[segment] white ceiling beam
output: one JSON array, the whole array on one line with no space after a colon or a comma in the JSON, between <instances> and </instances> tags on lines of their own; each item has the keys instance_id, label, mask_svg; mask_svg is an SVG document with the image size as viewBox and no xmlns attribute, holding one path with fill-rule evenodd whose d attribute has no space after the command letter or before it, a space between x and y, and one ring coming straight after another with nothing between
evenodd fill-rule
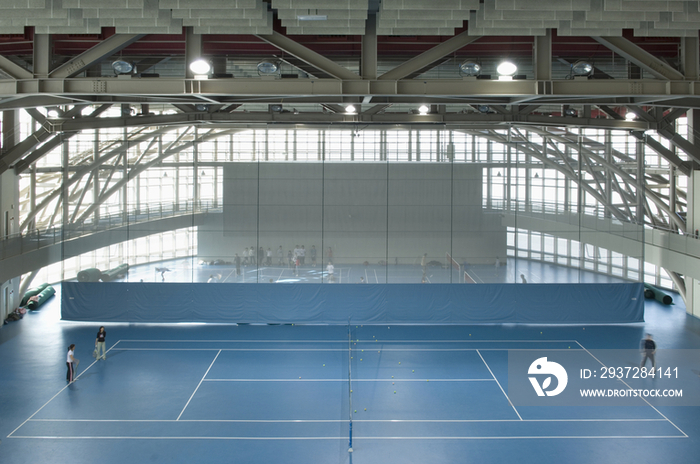
<instances>
[{"instance_id":1,"label":"white ceiling beam","mask_svg":"<svg viewBox=\"0 0 700 464\"><path fill-rule=\"evenodd\" d=\"M550 80L552 77L552 30L548 28L545 36L535 36L534 41L535 78L538 80Z\"/></svg>"},{"instance_id":2,"label":"white ceiling beam","mask_svg":"<svg viewBox=\"0 0 700 464\"><path fill-rule=\"evenodd\" d=\"M115 77L62 79L0 80L0 110L61 104L118 103L164 103L187 104L202 103L202 97L219 104L266 103L282 100L295 103L341 103L370 96L373 103L477 104L508 105L511 98L526 99L531 104L606 104L612 106L634 105L700 108L700 81L668 81L656 79L636 80L515 80L511 81L483 80L469 81L468 85L461 79L351 80L327 79L292 79L266 80L257 78L192 80L181 78L142 78L120 79Z\"/></svg>"},{"instance_id":3,"label":"white ceiling beam","mask_svg":"<svg viewBox=\"0 0 700 464\"><path fill-rule=\"evenodd\" d=\"M465 31L407 61L382 75L377 79L382 80L400 80L439 61L448 55L479 39L481 36L469 36L467 31Z\"/></svg>"},{"instance_id":4,"label":"white ceiling beam","mask_svg":"<svg viewBox=\"0 0 700 464\"><path fill-rule=\"evenodd\" d=\"M9 76L15 79L31 79L35 76L29 71L16 64L4 56L0 55L0 70Z\"/></svg>"},{"instance_id":5,"label":"white ceiling beam","mask_svg":"<svg viewBox=\"0 0 700 464\"><path fill-rule=\"evenodd\" d=\"M338 79L350 80L357 79L361 79L361 77L344 67L339 65L331 60L316 52L300 44L277 32L271 34L261 35L255 35L260 39L278 48L283 51L292 55L314 67Z\"/></svg>"},{"instance_id":6,"label":"white ceiling beam","mask_svg":"<svg viewBox=\"0 0 700 464\"><path fill-rule=\"evenodd\" d=\"M376 14L369 14L366 21L365 33L361 39L361 73L363 78L372 80L377 78L377 59L378 55L377 46L378 42L376 28Z\"/></svg>"},{"instance_id":7,"label":"white ceiling beam","mask_svg":"<svg viewBox=\"0 0 700 464\"><path fill-rule=\"evenodd\" d=\"M50 73L49 77L54 78L68 78L76 75L107 57L116 53L142 38L146 34L116 34L99 43L86 51L70 60Z\"/></svg>"},{"instance_id":8,"label":"white ceiling beam","mask_svg":"<svg viewBox=\"0 0 700 464\"><path fill-rule=\"evenodd\" d=\"M675 80L684 80L685 76L680 72L627 39L620 37L603 37L593 36L592 38L606 47L660 79Z\"/></svg>"}]
</instances>

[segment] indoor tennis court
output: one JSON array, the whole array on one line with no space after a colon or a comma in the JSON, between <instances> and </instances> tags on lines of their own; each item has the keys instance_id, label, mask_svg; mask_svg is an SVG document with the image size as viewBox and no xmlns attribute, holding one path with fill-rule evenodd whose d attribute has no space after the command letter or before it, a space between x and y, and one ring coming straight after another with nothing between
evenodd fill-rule
<instances>
[{"instance_id":1,"label":"indoor tennis court","mask_svg":"<svg viewBox=\"0 0 700 464\"><path fill-rule=\"evenodd\" d=\"M451 461L466 455L491 461L517 459L522 462L561 462L555 450L566 449L574 463L601 459L610 445L641 463L675 456L686 463L696 450L694 408L668 407L641 400L618 406L533 407L513 404L509 396L509 357L515 352L554 356L562 352L580 357L581 367L597 364L592 349L626 349L637 345L645 329L644 324L567 326L535 325L426 326L348 325L194 325L109 324L107 361L95 361L90 355L95 331L92 324L56 322L56 308L47 308L23 321L24 329L8 337L9 331L3 331L3 346L25 346L15 360L3 356L4 383L22 384L22 402L5 402L3 452L14 462L39 462L56 453L72 456L75 462L89 462L102 453L104 462L162 462L175 461L218 462L234 457L249 462L353 462L357 463ZM696 348L700 343L685 325L682 308L669 309L648 302L646 327L657 325L657 336L667 348ZM41 349L59 356L68 340L77 344L76 357L82 358L75 383L61 382L63 365L28 347L34 339L46 335L56 339ZM695 391L700 380L696 366L683 366L682 388ZM30 377L22 367L28 363L36 369Z\"/></svg>"}]
</instances>

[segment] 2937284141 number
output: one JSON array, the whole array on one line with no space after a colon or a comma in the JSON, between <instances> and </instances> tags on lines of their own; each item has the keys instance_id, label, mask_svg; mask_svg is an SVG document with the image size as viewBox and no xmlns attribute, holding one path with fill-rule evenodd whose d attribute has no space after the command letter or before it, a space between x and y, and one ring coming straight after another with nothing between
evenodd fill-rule
<instances>
[{"instance_id":1,"label":"2937284141 number","mask_svg":"<svg viewBox=\"0 0 700 464\"><path fill-rule=\"evenodd\" d=\"M636 367L606 367L600 370L600 378L619 379L642 379L650 377L653 378L678 378L678 367L673 368L669 367L665 368L660 367L656 368Z\"/></svg>"}]
</instances>

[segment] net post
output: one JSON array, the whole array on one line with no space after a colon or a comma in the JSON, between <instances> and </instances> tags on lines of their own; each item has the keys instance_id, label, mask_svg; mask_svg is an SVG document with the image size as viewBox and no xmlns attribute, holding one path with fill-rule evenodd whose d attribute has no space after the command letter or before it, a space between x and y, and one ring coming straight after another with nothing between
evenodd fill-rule
<instances>
[{"instance_id":1,"label":"net post","mask_svg":"<svg viewBox=\"0 0 700 464\"><path fill-rule=\"evenodd\" d=\"M348 452L351 453L353 452L352 443L353 412L352 407L352 379L351 374L352 354L352 350L351 321L349 317L348 322L348 347L349 351L348 356L348 375L349 385L348 389L349 399L349 439Z\"/></svg>"}]
</instances>

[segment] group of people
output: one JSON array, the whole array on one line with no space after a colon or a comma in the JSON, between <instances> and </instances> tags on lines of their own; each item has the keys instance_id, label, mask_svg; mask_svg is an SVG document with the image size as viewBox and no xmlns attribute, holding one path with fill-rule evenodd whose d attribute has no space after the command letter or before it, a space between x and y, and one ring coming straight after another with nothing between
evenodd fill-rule
<instances>
[{"instance_id":1,"label":"group of people","mask_svg":"<svg viewBox=\"0 0 700 464\"><path fill-rule=\"evenodd\" d=\"M80 361L75 356L75 351L76 345L72 344L68 347L67 358L66 357L67 370L66 379L68 383L72 383L75 379L75 375L76 369ZM101 326L98 331L96 337L93 355L97 360L106 360L105 341L106 343L106 331L104 326Z\"/></svg>"},{"instance_id":2,"label":"group of people","mask_svg":"<svg viewBox=\"0 0 700 464\"><path fill-rule=\"evenodd\" d=\"M236 267L236 274L241 276L241 266L245 267L249 265L258 266L266 265L271 266L273 262L273 251L268 247L266 251L262 246L257 248L251 246L244 249L240 257L237 252L234 257L234 263ZM314 244L308 251L304 245L295 245L294 250L288 250L286 257L286 263L289 269L294 269L295 273L298 273L298 269L306 264L307 251L310 259L310 264L313 268L317 266L317 250ZM277 265L281 266L285 265L285 254L281 244L276 251ZM330 246L327 252L329 259L332 257L332 250Z\"/></svg>"}]
</instances>

